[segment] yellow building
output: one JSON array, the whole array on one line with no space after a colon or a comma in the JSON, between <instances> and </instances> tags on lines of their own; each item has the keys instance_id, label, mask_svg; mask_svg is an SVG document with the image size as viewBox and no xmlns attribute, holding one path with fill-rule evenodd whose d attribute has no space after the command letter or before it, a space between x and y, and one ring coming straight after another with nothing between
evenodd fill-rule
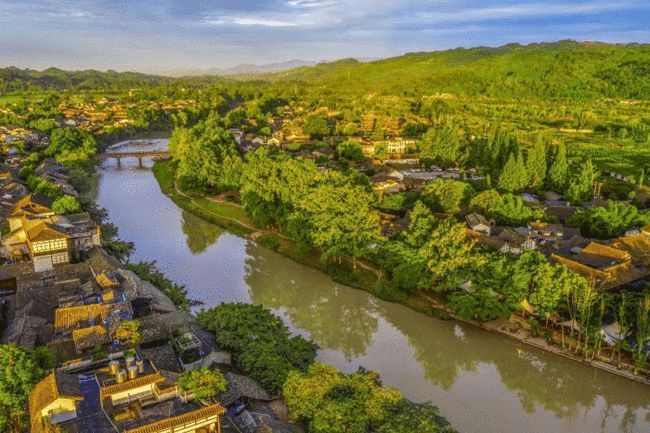
<instances>
[{"instance_id":1,"label":"yellow building","mask_svg":"<svg viewBox=\"0 0 650 433\"><path fill-rule=\"evenodd\" d=\"M169 418L123 432L126 433L221 433L221 415L225 414L225 409L218 403L180 415Z\"/></svg>"},{"instance_id":2,"label":"yellow building","mask_svg":"<svg viewBox=\"0 0 650 433\"><path fill-rule=\"evenodd\" d=\"M53 425L60 424L77 418L76 404L83 399L79 389L79 383L76 377L68 374L55 372L48 375L35 386L29 397L29 406L31 433L42 433L47 431L47 425Z\"/></svg>"}]
</instances>

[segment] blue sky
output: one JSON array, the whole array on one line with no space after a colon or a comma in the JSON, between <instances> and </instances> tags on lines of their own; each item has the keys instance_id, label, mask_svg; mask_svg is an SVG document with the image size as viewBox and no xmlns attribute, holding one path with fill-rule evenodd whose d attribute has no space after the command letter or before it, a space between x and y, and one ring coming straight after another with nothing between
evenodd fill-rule
<instances>
[{"instance_id":1,"label":"blue sky","mask_svg":"<svg viewBox=\"0 0 650 433\"><path fill-rule=\"evenodd\" d=\"M526 43L567 39L619 42L650 42L650 1L646 0L549 0L545 1L377 0L277 0L257 1L235 0L83 0L0 0L0 66L12 65L40 69L52 66L68 69L108 69L153 72L192 68L223 68L242 63L263 64L297 59L316 61L352 57L371 58L392 56L414 51L426 51L482 45L497 46L512 42Z\"/></svg>"}]
</instances>

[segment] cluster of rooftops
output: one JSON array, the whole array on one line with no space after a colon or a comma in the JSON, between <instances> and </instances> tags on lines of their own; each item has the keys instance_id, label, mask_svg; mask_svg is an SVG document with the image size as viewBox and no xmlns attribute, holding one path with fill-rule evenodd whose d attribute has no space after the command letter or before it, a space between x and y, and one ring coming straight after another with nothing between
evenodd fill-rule
<instances>
[{"instance_id":1,"label":"cluster of rooftops","mask_svg":"<svg viewBox=\"0 0 650 433\"><path fill-rule=\"evenodd\" d=\"M548 223L539 221L531 222L525 227L514 228L497 226L482 215L475 213L466 215L469 234L477 239L480 244L496 248L503 252L519 254L526 250L538 249L547 255L551 261L563 264L573 271L583 276L598 289L606 290L640 281L650 274L650 226L628 231L626 235L607 243L583 238L578 229L567 227L561 224Z\"/></svg>"},{"instance_id":2,"label":"cluster of rooftops","mask_svg":"<svg viewBox=\"0 0 650 433\"><path fill-rule=\"evenodd\" d=\"M30 427L32 433L47 433L52 425L62 426L69 433L93 432L103 433L221 432L221 417L227 410L217 401L206 405L195 402L192 393L183 391L176 384L179 374L157 369L153 362L139 358L129 357L115 357L99 365L95 365L83 370L55 371L49 374L36 385L29 398Z\"/></svg>"}]
</instances>

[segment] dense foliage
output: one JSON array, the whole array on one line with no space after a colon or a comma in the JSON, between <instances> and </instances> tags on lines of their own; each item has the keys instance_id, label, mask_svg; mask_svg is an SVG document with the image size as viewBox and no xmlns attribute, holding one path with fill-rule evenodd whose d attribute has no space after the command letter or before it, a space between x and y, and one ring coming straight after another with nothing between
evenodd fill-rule
<instances>
[{"instance_id":1,"label":"dense foliage","mask_svg":"<svg viewBox=\"0 0 650 433\"><path fill-rule=\"evenodd\" d=\"M362 371L348 375L340 373L334 368L321 363L313 363L306 373L291 372L283 389L283 395L286 400L290 414L294 419L307 425L310 433L342 433L393 432L413 433L428 432L454 432L435 407L428 405L419 405L406 401L398 390L380 385L378 374Z\"/></svg>"},{"instance_id":2,"label":"dense foliage","mask_svg":"<svg viewBox=\"0 0 650 433\"><path fill-rule=\"evenodd\" d=\"M177 382L177 386L184 391L192 394L197 402L204 403L214 401L214 397L218 394L226 391L228 383L220 370L203 367L198 369L186 371L181 374Z\"/></svg>"},{"instance_id":3,"label":"dense foliage","mask_svg":"<svg viewBox=\"0 0 650 433\"><path fill-rule=\"evenodd\" d=\"M207 311L201 311L197 317L198 323L204 328L214 332L217 343L234 354L238 366L246 373L256 380L268 391L273 394L278 394L291 371L296 370L304 371L315 359L317 346L312 342L300 336L291 336L287 328L280 319L261 306L238 303L229 303L220 305Z\"/></svg>"},{"instance_id":4,"label":"dense foliage","mask_svg":"<svg viewBox=\"0 0 650 433\"><path fill-rule=\"evenodd\" d=\"M0 431L17 433L23 431L24 422L26 414L27 399L32 389L44 373L34 361L29 351L11 344L7 345L0 345Z\"/></svg>"}]
</instances>

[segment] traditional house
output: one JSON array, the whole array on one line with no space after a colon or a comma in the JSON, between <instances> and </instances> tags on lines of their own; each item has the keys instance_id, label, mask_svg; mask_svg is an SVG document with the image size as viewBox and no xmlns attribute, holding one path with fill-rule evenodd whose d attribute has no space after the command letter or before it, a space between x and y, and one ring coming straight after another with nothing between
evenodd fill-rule
<instances>
[{"instance_id":1,"label":"traditional house","mask_svg":"<svg viewBox=\"0 0 650 433\"><path fill-rule=\"evenodd\" d=\"M14 231L22 226L21 217L37 218L43 218L53 216L54 212L51 208L53 200L41 194L31 194L19 200L13 207L8 219L9 221L10 231Z\"/></svg>"},{"instance_id":2,"label":"traditional house","mask_svg":"<svg viewBox=\"0 0 650 433\"><path fill-rule=\"evenodd\" d=\"M48 375L35 386L29 397L29 408L31 433L45 433L49 431L48 426L58 425L65 426L65 424L77 418L77 403L83 399L77 377L65 373L53 372Z\"/></svg>"},{"instance_id":3,"label":"traditional house","mask_svg":"<svg viewBox=\"0 0 650 433\"><path fill-rule=\"evenodd\" d=\"M411 140L396 138L386 142L386 153L390 155L401 155L406 153L409 146L415 144L415 140Z\"/></svg>"},{"instance_id":4,"label":"traditional house","mask_svg":"<svg viewBox=\"0 0 650 433\"><path fill-rule=\"evenodd\" d=\"M496 238L503 243L499 249L502 252L514 254L520 254L527 250L533 250L537 248L537 245L535 240L516 231L508 227L496 230Z\"/></svg>"},{"instance_id":5,"label":"traditional house","mask_svg":"<svg viewBox=\"0 0 650 433\"><path fill-rule=\"evenodd\" d=\"M490 236L492 227L494 223L487 220L484 216L477 213L471 213L466 216L466 220L470 228L475 231Z\"/></svg>"},{"instance_id":6,"label":"traditional house","mask_svg":"<svg viewBox=\"0 0 650 433\"><path fill-rule=\"evenodd\" d=\"M560 224L555 224L544 222L539 221L529 222L528 227L529 236L544 241L556 241L563 238L565 230L564 226Z\"/></svg>"},{"instance_id":7,"label":"traditional house","mask_svg":"<svg viewBox=\"0 0 650 433\"><path fill-rule=\"evenodd\" d=\"M35 273L50 270L56 265L67 264L72 260L80 260L83 255L94 246L100 245L100 228L96 226L87 213L63 216L51 215L48 208L38 209L31 207L13 214L9 219L12 231L2 238L2 246L6 256L17 262L21 262L29 258L33 263Z\"/></svg>"},{"instance_id":8,"label":"traditional house","mask_svg":"<svg viewBox=\"0 0 650 433\"><path fill-rule=\"evenodd\" d=\"M555 252L551 254L550 260L563 264L575 272L580 274L598 289L606 290L630 283L645 277L649 274L647 249L650 245L645 235L643 239L621 238L609 245L594 242L590 242L583 248L576 247L569 253Z\"/></svg>"},{"instance_id":9,"label":"traditional house","mask_svg":"<svg viewBox=\"0 0 650 433\"><path fill-rule=\"evenodd\" d=\"M193 394L183 392L176 385L178 374L158 370L152 362L127 358L124 362L114 358L109 365L77 377L62 373L53 373L37 384L30 396L30 410L31 432L36 433L49 433L48 426L57 425L70 432L85 433L221 433L221 418L226 412L219 402L204 406L194 402Z\"/></svg>"}]
</instances>

